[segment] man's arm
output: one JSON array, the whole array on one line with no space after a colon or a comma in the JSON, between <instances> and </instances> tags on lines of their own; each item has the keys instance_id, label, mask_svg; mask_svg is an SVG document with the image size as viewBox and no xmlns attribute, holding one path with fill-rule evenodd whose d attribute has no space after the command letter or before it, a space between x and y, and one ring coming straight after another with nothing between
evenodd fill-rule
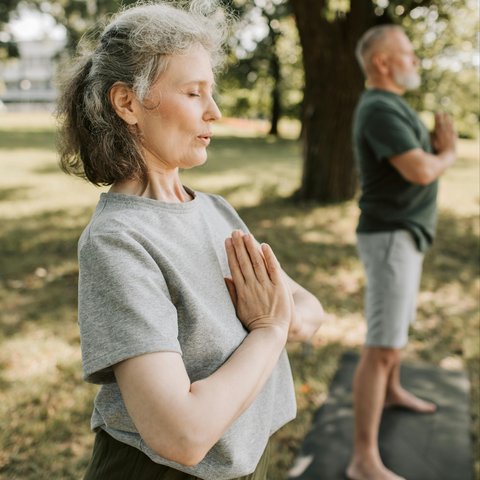
<instances>
[{"instance_id":1,"label":"man's arm","mask_svg":"<svg viewBox=\"0 0 480 480\"><path fill-rule=\"evenodd\" d=\"M435 128L432 137L432 141L436 154L431 154L419 148L413 149L399 155L389 158L390 162L406 180L412 183L422 185L427 185L435 180L442 175L445 170L455 162L456 134L452 122L449 116L445 114L436 114L435 119Z\"/></svg>"}]
</instances>

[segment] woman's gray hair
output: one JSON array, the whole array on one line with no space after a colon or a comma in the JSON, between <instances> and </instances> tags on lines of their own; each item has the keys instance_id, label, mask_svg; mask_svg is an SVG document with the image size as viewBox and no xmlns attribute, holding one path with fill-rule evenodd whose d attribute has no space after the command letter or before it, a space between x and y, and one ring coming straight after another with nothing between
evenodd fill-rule
<instances>
[{"instance_id":1,"label":"woman's gray hair","mask_svg":"<svg viewBox=\"0 0 480 480\"><path fill-rule=\"evenodd\" d=\"M117 82L122 82L132 89L140 101L144 100L153 84L167 67L169 56L184 53L193 46L200 45L209 52L214 70L220 65L223 58L223 49L229 22L225 12L218 7L217 0L192 0L188 2L163 1L137 4L122 11L113 17L97 38L87 35L81 40L73 66L61 88L57 109L57 115L60 123L59 140L60 165L65 172L83 177L97 185L107 185L130 178L144 178L147 172L135 131L115 113L109 98L110 89Z\"/></svg>"},{"instance_id":2,"label":"woman's gray hair","mask_svg":"<svg viewBox=\"0 0 480 480\"><path fill-rule=\"evenodd\" d=\"M393 31L404 31L400 26L391 24L381 25L375 26L367 30L362 36L357 43L355 51L355 55L360 66L364 74L367 73L371 60L372 55L375 51L375 47L385 40L387 34Z\"/></svg>"}]
</instances>

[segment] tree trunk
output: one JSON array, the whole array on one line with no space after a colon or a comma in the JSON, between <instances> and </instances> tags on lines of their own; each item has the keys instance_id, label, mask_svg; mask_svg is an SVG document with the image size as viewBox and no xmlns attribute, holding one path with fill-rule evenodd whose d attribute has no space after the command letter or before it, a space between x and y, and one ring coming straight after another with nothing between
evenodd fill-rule
<instances>
[{"instance_id":1,"label":"tree trunk","mask_svg":"<svg viewBox=\"0 0 480 480\"><path fill-rule=\"evenodd\" d=\"M352 199L356 193L357 177L353 157L351 137L351 125L354 108L364 85L363 76L355 58L354 51L357 40L364 31L376 23L372 0L351 0L351 11L330 21L325 18L326 0L290 0L295 14L303 51L303 61L305 73L305 84L302 120L303 164L302 184L298 192L298 199L319 202L337 202Z\"/></svg>"},{"instance_id":2,"label":"tree trunk","mask_svg":"<svg viewBox=\"0 0 480 480\"><path fill-rule=\"evenodd\" d=\"M271 64L271 72L273 81L273 85L271 95L271 126L269 134L278 136L278 123L280 118L281 112L280 87L281 77L279 60L275 50L274 49L272 53Z\"/></svg>"},{"instance_id":3,"label":"tree trunk","mask_svg":"<svg viewBox=\"0 0 480 480\"><path fill-rule=\"evenodd\" d=\"M270 47L269 70L273 83L271 94L271 107L270 112L271 126L268 134L278 136L278 123L280 119L282 109L281 106L281 95L280 91L282 78L281 75L280 60L277 53L277 41L279 34L272 26L273 17L264 11L264 14L267 20L269 31Z\"/></svg>"}]
</instances>

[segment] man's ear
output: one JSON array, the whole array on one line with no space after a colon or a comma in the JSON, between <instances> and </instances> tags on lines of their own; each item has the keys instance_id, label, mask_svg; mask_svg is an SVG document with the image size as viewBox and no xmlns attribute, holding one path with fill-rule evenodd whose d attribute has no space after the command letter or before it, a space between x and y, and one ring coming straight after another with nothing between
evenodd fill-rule
<instances>
[{"instance_id":1,"label":"man's ear","mask_svg":"<svg viewBox=\"0 0 480 480\"><path fill-rule=\"evenodd\" d=\"M110 101L113 108L119 117L123 119L128 125L135 125L138 123L137 112L138 101L132 89L122 82L116 82L111 88L109 94Z\"/></svg>"},{"instance_id":2,"label":"man's ear","mask_svg":"<svg viewBox=\"0 0 480 480\"><path fill-rule=\"evenodd\" d=\"M371 57L371 63L374 69L383 76L388 75L388 74L390 70L387 59L387 55L382 52L378 52L380 53L377 53Z\"/></svg>"}]
</instances>

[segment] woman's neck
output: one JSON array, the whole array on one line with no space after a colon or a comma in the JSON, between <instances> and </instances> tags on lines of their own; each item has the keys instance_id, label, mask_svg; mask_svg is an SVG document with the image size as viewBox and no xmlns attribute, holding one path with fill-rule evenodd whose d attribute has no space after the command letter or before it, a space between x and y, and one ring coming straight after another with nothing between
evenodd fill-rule
<instances>
[{"instance_id":1,"label":"woman's neck","mask_svg":"<svg viewBox=\"0 0 480 480\"><path fill-rule=\"evenodd\" d=\"M192 200L191 194L183 187L179 177L178 169L164 171L149 171L145 180L135 179L131 179L114 183L110 189L110 192L119 193L144 197L169 203L183 203Z\"/></svg>"}]
</instances>

